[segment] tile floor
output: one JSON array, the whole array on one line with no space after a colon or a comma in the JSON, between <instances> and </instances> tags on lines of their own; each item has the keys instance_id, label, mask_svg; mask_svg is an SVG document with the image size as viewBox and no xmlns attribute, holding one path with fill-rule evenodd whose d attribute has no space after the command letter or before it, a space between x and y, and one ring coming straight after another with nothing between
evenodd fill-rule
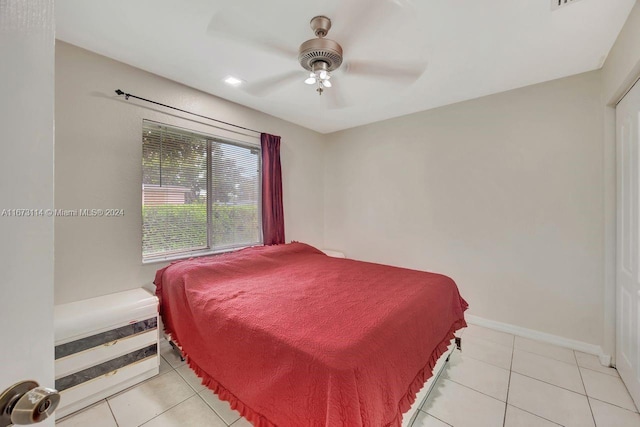
<instances>
[{"instance_id":1,"label":"tile floor","mask_svg":"<svg viewBox=\"0 0 640 427\"><path fill-rule=\"evenodd\" d=\"M584 427L640 427L640 417L625 387L615 369L602 367L594 356L472 325L463 331L463 352L454 352L447 367L422 406L413 427L536 427L571 426ZM85 410L70 416L55 424L60 427L175 427L226 426L249 427L250 424L203 386L185 363L180 361L167 342L162 342L160 375L100 402Z\"/></svg>"}]
</instances>

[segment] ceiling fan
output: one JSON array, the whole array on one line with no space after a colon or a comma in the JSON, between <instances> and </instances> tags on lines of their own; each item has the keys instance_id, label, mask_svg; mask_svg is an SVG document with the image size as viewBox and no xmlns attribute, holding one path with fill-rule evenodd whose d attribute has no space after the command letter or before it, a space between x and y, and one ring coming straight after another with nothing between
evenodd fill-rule
<instances>
[{"instance_id":1,"label":"ceiling fan","mask_svg":"<svg viewBox=\"0 0 640 427\"><path fill-rule=\"evenodd\" d=\"M310 85L317 85L316 91L321 96L325 88L330 88L332 85L330 80L331 76L331 72L339 68L343 61L343 51L341 46L333 40L325 38L331 27L331 20L324 16L317 16L312 18L310 24L316 38L305 41L300 47L298 57L300 65L310 73L309 77L303 81Z\"/></svg>"},{"instance_id":2,"label":"ceiling fan","mask_svg":"<svg viewBox=\"0 0 640 427\"><path fill-rule=\"evenodd\" d=\"M354 76L385 80L405 84L409 84L418 79L426 70L426 61L352 60L345 61L341 44L327 37L332 24L331 19L323 15L314 16L309 23L316 37L303 42L296 51L287 45L270 40L261 34L253 36L239 30L238 26L220 16L213 16L207 31L212 35L234 40L272 54L294 61L297 55L299 65L306 71L305 75L301 70L285 72L269 78L249 83L244 90L255 96L265 96L287 84L297 81L315 86L317 94L322 95L325 91L329 96L330 107L341 108L348 105L343 94L336 87L346 88L347 84L342 81L344 76ZM366 27L382 28L381 22L397 18L397 13L403 6L403 0L376 1L376 2L363 1L349 14L356 19L347 19L348 27L356 29L342 36L344 43L353 47L354 41ZM362 25L364 21L374 21L377 25ZM340 72L339 78L332 79L332 72Z\"/></svg>"}]
</instances>

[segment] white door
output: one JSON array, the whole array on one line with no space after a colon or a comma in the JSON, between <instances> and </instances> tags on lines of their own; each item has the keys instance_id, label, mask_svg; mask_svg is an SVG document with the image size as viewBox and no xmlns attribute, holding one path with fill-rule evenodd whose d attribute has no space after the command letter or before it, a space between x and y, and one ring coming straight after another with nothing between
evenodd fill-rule
<instances>
[{"instance_id":1,"label":"white door","mask_svg":"<svg viewBox=\"0 0 640 427\"><path fill-rule=\"evenodd\" d=\"M54 387L53 317L53 218L45 215L44 210L53 207L53 152L54 130L53 124L54 86L54 25L53 0L0 0L0 108L0 215L0 391L21 380L34 380L47 387ZM53 426L53 420L49 419L40 425ZM30 209L43 209L41 216Z\"/></svg>"},{"instance_id":2,"label":"white door","mask_svg":"<svg viewBox=\"0 0 640 427\"><path fill-rule=\"evenodd\" d=\"M639 125L640 117L640 83L637 83L618 105L616 110L617 168L617 321L616 366L637 406L640 407L640 312L639 308L640 294L640 181L639 171L640 141Z\"/></svg>"}]
</instances>

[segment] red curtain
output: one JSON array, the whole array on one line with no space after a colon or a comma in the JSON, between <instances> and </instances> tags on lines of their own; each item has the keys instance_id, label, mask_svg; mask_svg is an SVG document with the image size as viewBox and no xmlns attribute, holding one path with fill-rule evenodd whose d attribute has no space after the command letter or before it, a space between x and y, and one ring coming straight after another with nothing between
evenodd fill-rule
<instances>
[{"instance_id":1,"label":"red curtain","mask_svg":"<svg viewBox=\"0 0 640 427\"><path fill-rule=\"evenodd\" d=\"M281 244L285 242L284 227L283 198L280 153L280 136L276 136L263 133L261 134L262 170L262 224L264 245L268 245Z\"/></svg>"}]
</instances>

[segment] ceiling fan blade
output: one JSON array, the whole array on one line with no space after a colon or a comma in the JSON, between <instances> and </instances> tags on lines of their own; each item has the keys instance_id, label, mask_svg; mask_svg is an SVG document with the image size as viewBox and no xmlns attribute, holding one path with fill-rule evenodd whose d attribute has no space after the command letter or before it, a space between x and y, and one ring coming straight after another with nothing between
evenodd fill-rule
<instances>
[{"instance_id":1,"label":"ceiling fan blade","mask_svg":"<svg viewBox=\"0 0 640 427\"><path fill-rule=\"evenodd\" d=\"M246 18L236 20L223 17L223 13L216 13L212 18L207 28L207 33L212 36L241 43L262 51L288 59L296 59L298 54L297 49L293 49L283 43L265 37L258 27L252 27L251 23L246 24ZM255 31L247 31L248 28L255 28ZM239 22L243 22L243 25L238 25Z\"/></svg>"},{"instance_id":2,"label":"ceiling fan blade","mask_svg":"<svg viewBox=\"0 0 640 427\"><path fill-rule=\"evenodd\" d=\"M367 61L349 61L344 67L344 73L352 75L358 75L367 77L382 78L398 81L404 83L410 83L416 80L425 72L427 63L395 63L391 65L385 62Z\"/></svg>"},{"instance_id":3,"label":"ceiling fan blade","mask_svg":"<svg viewBox=\"0 0 640 427\"><path fill-rule=\"evenodd\" d=\"M402 11L412 6L412 0L359 0L357 1L342 1L336 15L335 21L338 23L342 22L340 26L341 30L339 34L336 38L344 48L349 49L360 40L367 38L367 34L372 31L379 30L381 26L387 28L392 24L401 25Z\"/></svg>"},{"instance_id":4,"label":"ceiling fan blade","mask_svg":"<svg viewBox=\"0 0 640 427\"><path fill-rule=\"evenodd\" d=\"M348 107L349 105L343 93L340 89L339 84L337 86L334 81L332 88L327 88L324 92L327 98L328 108L333 110L336 109L342 109Z\"/></svg>"},{"instance_id":5,"label":"ceiling fan blade","mask_svg":"<svg viewBox=\"0 0 640 427\"><path fill-rule=\"evenodd\" d=\"M302 84L304 80L305 73L301 71L292 71L264 79L246 85L244 91L254 96L261 97L266 96L280 89L284 86L292 83L298 81Z\"/></svg>"}]
</instances>

